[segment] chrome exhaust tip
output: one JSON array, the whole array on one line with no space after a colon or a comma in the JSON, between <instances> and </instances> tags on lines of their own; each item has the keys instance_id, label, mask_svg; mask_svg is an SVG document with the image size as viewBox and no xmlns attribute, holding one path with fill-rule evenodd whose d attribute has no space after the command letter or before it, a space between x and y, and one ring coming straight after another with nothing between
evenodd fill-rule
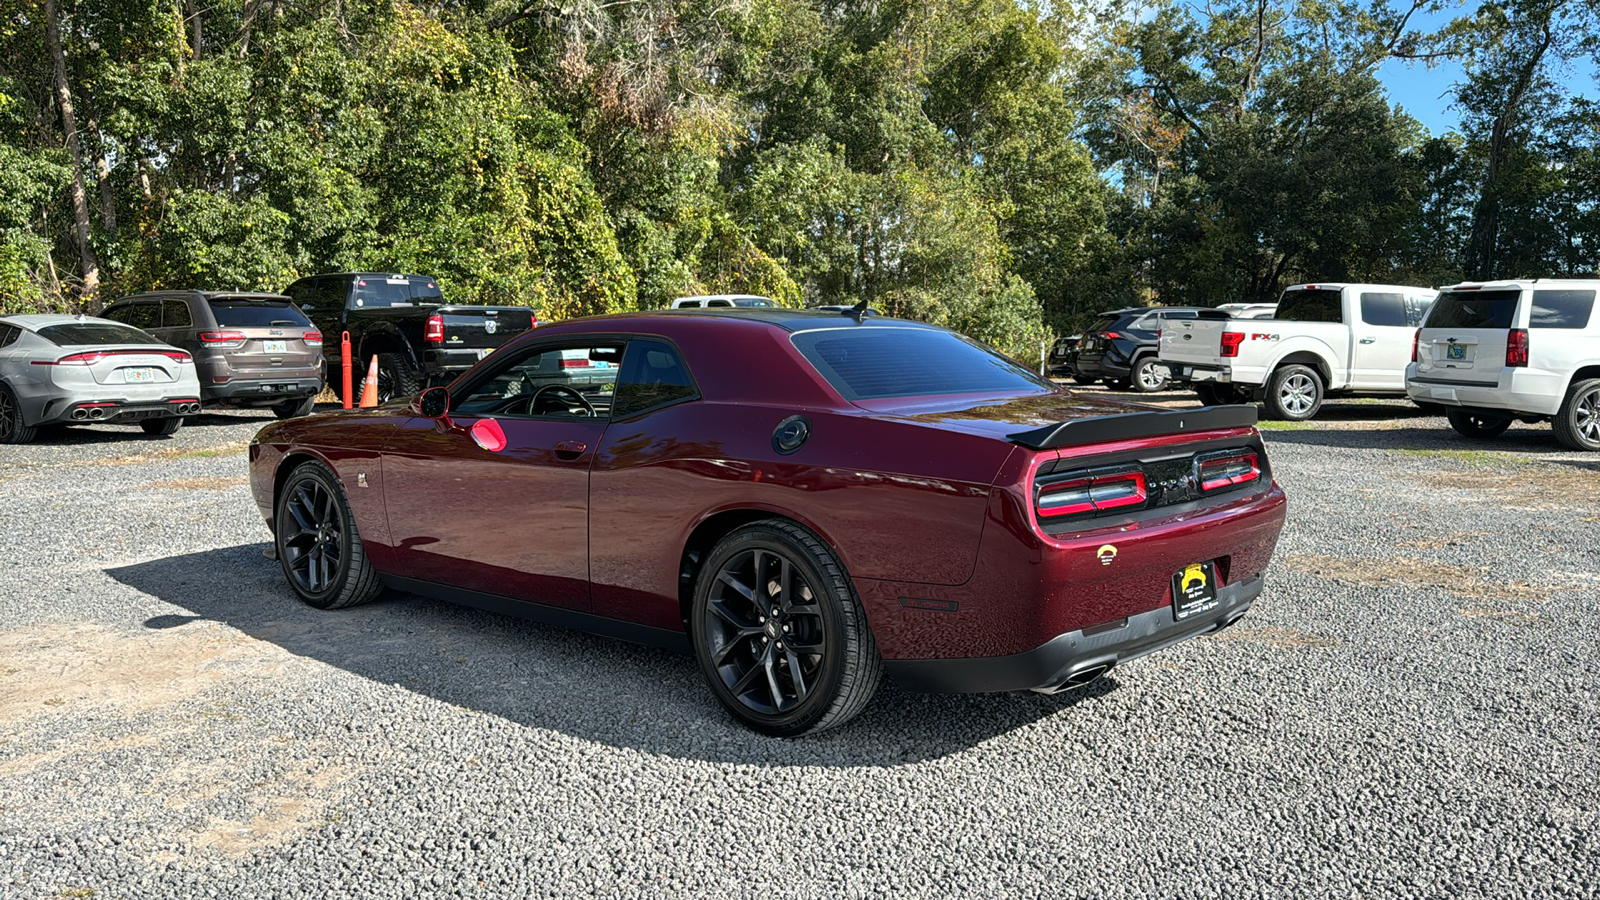
<instances>
[{"instance_id":1,"label":"chrome exhaust tip","mask_svg":"<svg viewBox=\"0 0 1600 900\"><path fill-rule=\"evenodd\" d=\"M98 420L104 418L104 409L96 407L87 411L87 418L93 420Z\"/></svg>"},{"instance_id":2,"label":"chrome exhaust tip","mask_svg":"<svg viewBox=\"0 0 1600 900\"><path fill-rule=\"evenodd\" d=\"M81 408L74 409L71 414L71 418L75 420L83 420L87 418L88 412L85 408Z\"/></svg>"},{"instance_id":3,"label":"chrome exhaust tip","mask_svg":"<svg viewBox=\"0 0 1600 900\"><path fill-rule=\"evenodd\" d=\"M1103 663L1093 664L1069 673L1063 680L1052 686L1033 689L1037 693L1053 694L1085 687L1098 680L1112 669L1114 663Z\"/></svg>"}]
</instances>

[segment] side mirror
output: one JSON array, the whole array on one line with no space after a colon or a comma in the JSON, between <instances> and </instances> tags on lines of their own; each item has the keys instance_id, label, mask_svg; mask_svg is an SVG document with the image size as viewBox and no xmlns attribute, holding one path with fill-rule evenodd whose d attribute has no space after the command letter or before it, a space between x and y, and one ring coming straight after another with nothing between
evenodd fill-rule
<instances>
[{"instance_id":1,"label":"side mirror","mask_svg":"<svg viewBox=\"0 0 1600 900\"><path fill-rule=\"evenodd\" d=\"M417 401L417 410L419 415L432 419L438 419L443 417L447 414L449 407L449 393L448 388L441 386L426 389L419 397Z\"/></svg>"}]
</instances>

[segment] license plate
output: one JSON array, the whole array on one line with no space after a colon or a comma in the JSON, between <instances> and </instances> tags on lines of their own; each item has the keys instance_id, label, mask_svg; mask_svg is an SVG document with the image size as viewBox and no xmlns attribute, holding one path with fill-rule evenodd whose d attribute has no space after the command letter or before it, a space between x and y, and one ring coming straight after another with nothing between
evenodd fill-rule
<instances>
[{"instance_id":1,"label":"license plate","mask_svg":"<svg viewBox=\"0 0 1600 900\"><path fill-rule=\"evenodd\" d=\"M125 383L137 383L154 382L156 379L155 369L147 367L141 368L126 368L123 370L125 378Z\"/></svg>"},{"instance_id":2,"label":"license plate","mask_svg":"<svg viewBox=\"0 0 1600 900\"><path fill-rule=\"evenodd\" d=\"M1466 357L1466 347L1462 345L1451 344L1446 346L1446 358L1454 360L1464 360Z\"/></svg>"},{"instance_id":3,"label":"license plate","mask_svg":"<svg viewBox=\"0 0 1600 900\"><path fill-rule=\"evenodd\" d=\"M275 353L287 353L287 342L280 340L267 340L263 342L263 351L270 354Z\"/></svg>"},{"instance_id":4,"label":"license plate","mask_svg":"<svg viewBox=\"0 0 1600 900\"><path fill-rule=\"evenodd\" d=\"M1173 609L1176 621L1181 621L1215 608L1218 604L1214 563L1208 561L1189 565L1172 576Z\"/></svg>"}]
</instances>

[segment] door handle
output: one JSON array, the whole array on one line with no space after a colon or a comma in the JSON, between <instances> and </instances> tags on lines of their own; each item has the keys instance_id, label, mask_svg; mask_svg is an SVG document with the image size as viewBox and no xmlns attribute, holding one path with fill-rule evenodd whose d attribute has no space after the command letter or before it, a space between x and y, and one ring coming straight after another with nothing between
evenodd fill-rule
<instances>
[{"instance_id":1,"label":"door handle","mask_svg":"<svg viewBox=\"0 0 1600 900\"><path fill-rule=\"evenodd\" d=\"M1376 339L1373 337L1367 337L1359 339L1359 343L1364 344L1370 344L1374 343Z\"/></svg>"},{"instance_id":2,"label":"door handle","mask_svg":"<svg viewBox=\"0 0 1600 900\"><path fill-rule=\"evenodd\" d=\"M555 445L554 453L557 458L568 461L576 460L584 454L587 449L586 443L579 441L564 441Z\"/></svg>"}]
</instances>

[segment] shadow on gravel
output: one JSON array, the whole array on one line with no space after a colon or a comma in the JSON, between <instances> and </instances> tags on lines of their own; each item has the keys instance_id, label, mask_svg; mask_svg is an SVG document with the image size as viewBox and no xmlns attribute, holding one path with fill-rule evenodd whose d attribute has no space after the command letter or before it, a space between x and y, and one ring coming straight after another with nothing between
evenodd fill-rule
<instances>
[{"instance_id":1,"label":"shadow on gravel","mask_svg":"<svg viewBox=\"0 0 1600 900\"><path fill-rule=\"evenodd\" d=\"M1376 429L1347 429L1322 427L1300 430L1264 428L1263 433L1269 442L1276 443L1358 449L1437 451L1452 453L1487 452L1492 453L1513 453L1530 457L1554 456L1571 452L1559 444L1548 427L1532 426L1514 427L1494 439L1466 439L1442 424L1438 427L1411 427ZM1547 460L1553 464L1563 460Z\"/></svg>"},{"instance_id":2,"label":"shadow on gravel","mask_svg":"<svg viewBox=\"0 0 1600 900\"><path fill-rule=\"evenodd\" d=\"M716 702L692 657L600 638L391 591L369 606L323 613L300 604L285 585L279 564L262 556L263 543L177 556L105 570L115 580L193 613L162 615L142 621L150 629L178 628L202 618L225 624L251 637L383 685L395 685L448 704L489 713L519 725L556 731L580 739L680 758L765 766L888 766L934 759L967 749L1117 689L1111 676L1079 691L1052 696L1034 694L938 695L905 693L887 681L870 707L854 722L815 737L790 741L761 737L734 723ZM381 707L399 704L392 693L380 691L350 699L351 730L388 729L400 740L406 726Z\"/></svg>"},{"instance_id":3,"label":"shadow on gravel","mask_svg":"<svg viewBox=\"0 0 1600 900\"><path fill-rule=\"evenodd\" d=\"M106 424L90 425L55 425L42 427L32 444L46 446L76 446L106 443L136 441L155 443L169 441L167 437L147 435L135 424L125 425ZM239 411L239 414L207 412L187 417L183 429L245 425L252 424L263 425L275 420L270 412Z\"/></svg>"}]
</instances>

